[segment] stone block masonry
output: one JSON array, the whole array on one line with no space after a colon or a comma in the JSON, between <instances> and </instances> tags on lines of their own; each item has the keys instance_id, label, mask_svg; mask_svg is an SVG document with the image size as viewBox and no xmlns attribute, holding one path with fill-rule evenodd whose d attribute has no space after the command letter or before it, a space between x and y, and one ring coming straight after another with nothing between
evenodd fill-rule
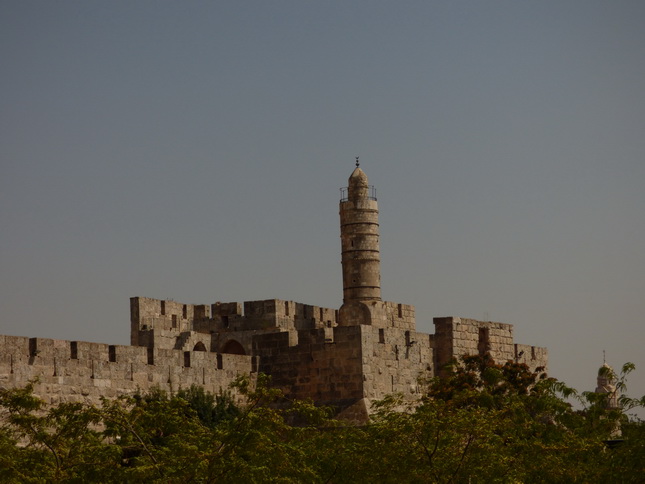
<instances>
[{"instance_id":1,"label":"stone block masonry","mask_svg":"<svg viewBox=\"0 0 645 484\"><path fill-rule=\"evenodd\" d=\"M440 375L444 366L452 360L468 354L490 355L498 364L510 361L525 363L532 369L547 366L547 349L514 343L512 325L452 317L434 318L435 335L416 332L415 306L381 300L381 287L378 210L375 192L356 159L356 166L340 199L340 229L343 284L343 304L338 310L278 299L204 304L191 304L134 296L130 301L130 346L0 335L0 387L16 387L38 378L34 391L50 405L65 402L99 403L101 398L149 390L154 387L171 392L196 384L215 394L226 387L239 375L254 377L260 371L270 375L274 386L282 389L287 398L312 399L316 404L336 406L340 418L363 423L369 418L371 402L392 393L399 393L410 400L419 397L419 380Z\"/></svg>"},{"instance_id":2,"label":"stone block masonry","mask_svg":"<svg viewBox=\"0 0 645 484\"><path fill-rule=\"evenodd\" d=\"M240 374L254 378L258 371L271 375L274 386L282 389L288 398L311 399L318 404L336 406L341 418L363 423L368 418L371 402L392 393L399 393L410 400L419 397L419 380L441 374L441 368L452 359L469 354L488 354L500 364L509 360L525 363L532 369L547 366L547 349L514 343L512 325L454 317L434 318L435 335L417 332L413 306L389 302L371 301L365 305L371 310L364 315L368 324L338 325L336 310L282 300L273 300L195 305L139 297L131 299L131 334L134 345L130 346L0 335L0 387L16 387L37 379L35 391L49 405L65 402L100 403L100 399L158 388L171 392L197 384L213 394L227 388Z\"/></svg>"},{"instance_id":3,"label":"stone block masonry","mask_svg":"<svg viewBox=\"0 0 645 484\"><path fill-rule=\"evenodd\" d=\"M509 324L453 317L433 318L435 329L435 352L434 359L435 367L439 370L453 359L458 359L465 355L489 355L498 363L513 361L527 364L531 370L547 367L548 354L546 349L532 346L515 344L513 337L513 326Z\"/></svg>"},{"instance_id":4,"label":"stone block masonry","mask_svg":"<svg viewBox=\"0 0 645 484\"><path fill-rule=\"evenodd\" d=\"M22 386L35 380L34 393L43 399L48 406L64 402L78 402L99 405L101 397L112 398L121 395L158 388L171 393L197 384L210 392L216 393L227 388L238 375L249 375L253 378L257 368L256 356L221 354L198 351L184 351L48 339L11 336L0 336L0 387L7 388Z\"/></svg>"},{"instance_id":5,"label":"stone block masonry","mask_svg":"<svg viewBox=\"0 0 645 484\"><path fill-rule=\"evenodd\" d=\"M282 389L289 398L304 399L312 399L319 404L344 407L364 398L362 371L363 360L362 358L361 327L335 327L330 333L324 329L298 331L298 344L292 346L287 333L274 333L254 337L254 349L260 358L259 370L272 376L272 384Z\"/></svg>"},{"instance_id":6,"label":"stone block masonry","mask_svg":"<svg viewBox=\"0 0 645 484\"><path fill-rule=\"evenodd\" d=\"M378 399L388 394L399 393L409 398L415 398L419 396L419 381L434 376L434 370L432 366L433 354L432 340L431 335L408 330L402 331L395 327L387 328L381 328L362 326L362 346L370 350L363 355L364 397L370 399Z\"/></svg>"}]
</instances>

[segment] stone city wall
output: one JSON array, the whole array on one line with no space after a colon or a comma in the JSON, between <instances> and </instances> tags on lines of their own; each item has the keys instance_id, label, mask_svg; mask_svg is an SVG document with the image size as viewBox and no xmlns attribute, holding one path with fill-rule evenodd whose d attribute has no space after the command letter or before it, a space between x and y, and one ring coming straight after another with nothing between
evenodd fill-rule
<instances>
[{"instance_id":1,"label":"stone city wall","mask_svg":"<svg viewBox=\"0 0 645 484\"><path fill-rule=\"evenodd\" d=\"M199 333L238 333L244 331L301 330L336 326L337 311L333 309L274 299L258 301L248 301L244 303L244 313L240 303L217 303L210 305L192 305L149 298L137 297L131 299L131 345L172 349L180 349L176 338L187 338L182 334L191 331ZM209 346L214 350L221 347L219 343L214 343ZM248 334L244 339L249 340L246 344L240 341L241 345L251 346Z\"/></svg>"},{"instance_id":2,"label":"stone city wall","mask_svg":"<svg viewBox=\"0 0 645 484\"><path fill-rule=\"evenodd\" d=\"M338 323L344 326L366 325L370 325L383 328L390 327L405 330L416 331L415 312L415 306L391 302L375 301L351 301L342 305L339 312L340 316Z\"/></svg>"},{"instance_id":3,"label":"stone city wall","mask_svg":"<svg viewBox=\"0 0 645 484\"><path fill-rule=\"evenodd\" d=\"M511 360L525 363L532 369L542 366L546 369L547 363L547 349L525 345L513 344L513 325L495 322L486 322L463 318L453 317L433 318L435 326L435 366L439 374L441 374L441 368L454 358L458 359L464 355L483 355L488 353L499 365Z\"/></svg>"},{"instance_id":4,"label":"stone city wall","mask_svg":"<svg viewBox=\"0 0 645 484\"><path fill-rule=\"evenodd\" d=\"M254 352L260 355L259 371L271 375L273 386L283 389L287 398L305 399L309 398L320 404L351 404L363 397L362 359L361 348L361 326L316 329L300 331L296 333L282 332L259 335L254 338Z\"/></svg>"},{"instance_id":5,"label":"stone city wall","mask_svg":"<svg viewBox=\"0 0 645 484\"><path fill-rule=\"evenodd\" d=\"M415 307L412 305L390 302L384 302L386 317L386 327L391 327L404 330L416 331Z\"/></svg>"},{"instance_id":6,"label":"stone city wall","mask_svg":"<svg viewBox=\"0 0 645 484\"><path fill-rule=\"evenodd\" d=\"M276 327L286 330L304 330L336 326L337 313L335 309L319 307L290 301L272 299L261 301L246 301L244 305L245 327L249 329L264 329L268 327Z\"/></svg>"},{"instance_id":7,"label":"stone city wall","mask_svg":"<svg viewBox=\"0 0 645 484\"><path fill-rule=\"evenodd\" d=\"M538 368L543 368L545 372L548 365L548 352L547 348L521 344L514 344L515 352L515 361L526 364L531 369L529 370L534 371Z\"/></svg>"},{"instance_id":8,"label":"stone city wall","mask_svg":"<svg viewBox=\"0 0 645 484\"><path fill-rule=\"evenodd\" d=\"M170 392L189 387L194 384L202 386L205 390L214 393L226 388L239 374L253 374L257 369L257 359L250 356L209 353L205 351L183 351L60 340L1 335L0 340L0 387L9 388L24 386L30 381L38 380L34 387L35 394L44 399L47 405L53 405L63 402L81 402L99 405L101 397L113 398L119 395L147 391L154 387Z\"/></svg>"},{"instance_id":9,"label":"stone city wall","mask_svg":"<svg viewBox=\"0 0 645 484\"><path fill-rule=\"evenodd\" d=\"M419 396L419 379L426 379L434 375L432 365L433 358L432 335L410 331L403 331L396 328L381 328L370 326L361 326L363 353L362 359L364 378L364 396L369 399L379 399L388 394L401 393L404 397L411 398Z\"/></svg>"}]
</instances>

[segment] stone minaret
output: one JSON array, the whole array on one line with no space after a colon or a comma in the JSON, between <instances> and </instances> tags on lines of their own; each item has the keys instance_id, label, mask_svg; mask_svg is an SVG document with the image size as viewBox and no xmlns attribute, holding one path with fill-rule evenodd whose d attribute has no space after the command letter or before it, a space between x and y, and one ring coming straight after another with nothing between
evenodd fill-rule
<instances>
[{"instance_id":1,"label":"stone minaret","mask_svg":"<svg viewBox=\"0 0 645 484\"><path fill-rule=\"evenodd\" d=\"M616 409L620 408L618 401L618 391L616 387L616 375L612 368L605 362L599 370L597 378L597 386L594 393L606 393L608 396L606 407L609 409Z\"/></svg>"},{"instance_id":2,"label":"stone minaret","mask_svg":"<svg viewBox=\"0 0 645 484\"><path fill-rule=\"evenodd\" d=\"M355 169L349 178L347 190L342 189L342 197L340 203L340 218L342 253L343 291L343 303L346 305L358 302L381 301L378 207L373 187L368 186L368 178L359 165L357 157Z\"/></svg>"}]
</instances>

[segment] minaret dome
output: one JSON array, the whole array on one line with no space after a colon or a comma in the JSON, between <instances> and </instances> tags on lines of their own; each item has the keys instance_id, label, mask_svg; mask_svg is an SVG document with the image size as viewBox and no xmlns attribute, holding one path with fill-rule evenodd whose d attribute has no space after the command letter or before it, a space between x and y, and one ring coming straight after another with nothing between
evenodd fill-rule
<instances>
[{"instance_id":1,"label":"minaret dome","mask_svg":"<svg viewBox=\"0 0 645 484\"><path fill-rule=\"evenodd\" d=\"M348 199L351 200L363 199L368 198L369 192L369 187L367 175L364 172L360 167L356 167L350 176L348 182Z\"/></svg>"}]
</instances>

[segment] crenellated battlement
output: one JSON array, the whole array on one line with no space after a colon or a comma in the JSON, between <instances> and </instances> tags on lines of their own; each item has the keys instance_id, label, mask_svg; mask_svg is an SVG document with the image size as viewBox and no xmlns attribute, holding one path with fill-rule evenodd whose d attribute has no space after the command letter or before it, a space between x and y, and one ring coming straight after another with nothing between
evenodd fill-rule
<instances>
[{"instance_id":1,"label":"crenellated battlement","mask_svg":"<svg viewBox=\"0 0 645 484\"><path fill-rule=\"evenodd\" d=\"M209 351L223 351L227 340L234 339L242 345L246 354L250 353L250 336L263 332L295 331L336 326L337 310L283 300L273 299L257 301L247 301L242 304L235 302L223 303L219 302L208 305L194 305L150 298L136 297L131 299L131 345L138 346L179 349L186 348L185 340L195 340L194 334L201 334L201 341Z\"/></svg>"},{"instance_id":2,"label":"crenellated battlement","mask_svg":"<svg viewBox=\"0 0 645 484\"><path fill-rule=\"evenodd\" d=\"M489 355L498 363L503 363L510 360L527 364L533 370L539 367L547 367L548 353L546 349L527 345L515 344L513 337L513 326L509 324L454 317L432 318L435 326L435 367L440 369L452 359L458 359L465 355Z\"/></svg>"},{"instance_id":3,"label":"crenellated battlement","mask_svg":"<svg viewBox=\"0 0 645 484\"><path fill-rule=\"evenodd\" d=\"M343 281L343 304L338 310L278 299L202 304L187 304L170 300L136 297L130 299L130 346L35 338L0 336L0 387L16 387L37 378L36 392L49 404L67 401L99 402L101 397L113 397L157 387L171 392L195 384L213 393L225 388L239 375L254 377L259 370L271 376L273 385L283 390L287 398L313 399L318 404L336 406L340 418L364 423L369 415L371 401L397 392L412 400L419 397L418 380L440 375L445 364L464 355L488 355L499 363L510 361L525 363L531 368L547 367L547 349L514 343L512 325L452 317L434 318L435 335L416 332L415 306L381 300L378 207L358 160L349 181L347 193L340 202L341 254Z\"/></svg>"},{"instance_id":4,"label":"crenellated battlement","mask_svg":"<svg viewBox=\"0 0 645 484\"><path fill-rule=\"evenodd\" d=\"M214 394L227 388L239 374L255 375L258 365L258 358L253 356L213 353L205 351L185 351L62 340L1 335L0 340L0 387L20 386L36 379L35 394L44 399L46 404L53 405L62 402L82 402L99 405L101 397L111 398L120 395L157 388L172 392L198 384Z\"/></svg>"}]
</instances>

